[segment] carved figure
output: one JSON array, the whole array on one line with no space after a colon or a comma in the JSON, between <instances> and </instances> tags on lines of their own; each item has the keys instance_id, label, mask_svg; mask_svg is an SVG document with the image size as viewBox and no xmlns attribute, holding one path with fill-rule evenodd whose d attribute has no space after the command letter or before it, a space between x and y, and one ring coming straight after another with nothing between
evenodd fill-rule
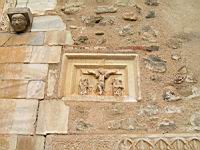
<instances>
[{"instance_id":1,"label":"carved figure","mask_svg":"<svg viewBox=\"0 0 200 150\"><path fill-rule=\"evenodd\" d=\"M114 79L112 83L113 89L113 95L116 96L122 96L123 94L123 92L124 88L122 84L122 80L118 79Z\"/></svg>"},{"instance_id":2,"label":"carved figure","mask_svg":"<svg viewBox=\"0 0 200 150\"><path fill-rule=\"evenodd\" d=\"M89 85L89 80L86 78L81 78L79 84L79 93L82 95L88 95L89 93L90 88Z\"/></svg>"},{"instance_id":3,"label":"carved figure","mask_svg":"<svg viewBox=\"0 0 200 150\"><path fill-rule=\"evenodd\" d=\"M102 69L99 69L95 70L88 70L85 72L83 72L83 74L92 75L94 75L96 79L98 79L97 87L97 91L99 95L103 95L105 91L105 80L109 78L111 75L115 75L120 74L115 70L114 72L113 70L109 71Z\"/></svg>"},{"instance_id":4,"label":"carved figure","mask_svg":"<svg viewBox=\"0 0 200 150\"><path fill-rule=\"evenodd\" d=\"M20 33L25 32L29 30L30 30L32 23L32 16L29 8L9 8L7 13L10 21L11 26L16 33Z\"/></svg>"}]
</instances>

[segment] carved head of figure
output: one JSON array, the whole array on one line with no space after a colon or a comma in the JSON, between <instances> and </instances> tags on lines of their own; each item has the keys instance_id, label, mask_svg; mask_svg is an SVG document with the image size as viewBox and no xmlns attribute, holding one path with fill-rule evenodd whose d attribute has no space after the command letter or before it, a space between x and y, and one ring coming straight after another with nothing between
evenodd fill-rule
<instances>
[{"instance_id":1,"label":"carved head of figure","mask_svg":"<svg viewBox=\"0 0 200 150\"><path fill-rule=\"evenodd\" d=\"M28 31L30 31L30 30L32 23L32 15L29 8L9 8L7 12L10 22L11 26L16 33L20 33Z\"/></svg>"},{"instance_id":2,"label":"carved head of figure","mask_svg":"<svg viewBox=\"0 0 200 150\"><path fill-rule=\"evenodd\" d=\"M14 14L13 16L12 14L11 21L11 25L16 32L22 32L26 31L28 23L26 17L22 14Z\"/></svg>"}]
</instances>

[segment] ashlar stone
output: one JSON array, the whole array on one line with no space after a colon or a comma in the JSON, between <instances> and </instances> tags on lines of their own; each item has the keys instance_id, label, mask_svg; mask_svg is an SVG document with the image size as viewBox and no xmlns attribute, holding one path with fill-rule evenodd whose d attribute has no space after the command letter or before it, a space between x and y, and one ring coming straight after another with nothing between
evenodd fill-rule
<instances>
[{"instance_id":1,"label":"ashlar stone","mask_svg":"<svg viewBox=\"0 0 200 150\"><path fill-rule=\"evenodd\" d=\"M0 79L13 79L18 80L22 79L27 80L44 80L47 76L48 69L48 65L46 64L0 64Z\"/></svg>"},{"instance_id":2,"label":"ashlar stone","mask_svg":"<svg viewBox=\"0 0 200 150\"><path fill-rule=\"evenodd\" d=\"M33 63L59 63L60 61L61 50L61 46L50 46L52 47L46 46L34 46L33 49L31 58L30 62Z\"/></svg>"},{"instance_id":3,"label":"ashlar stone","mask_svg":"<svg viewBox=\"0 0 200 150\"><path fill-rule=\"evenodd\" d=\"M52 31L46 32L45 41L46 44L49 45L73 45L74 43L74 41L73 41L71 32L67 30L63 30L65 31Z\"/></svg>"},{"instance_id":4,"label":"ashlar stone","mask_svg":"<svg viewBox=\"0 0 200 150\"><path fill-rule=\"evenodd\" d=\"M37 112L38 102L37 100L14 100L16 99L11 100L7 99L8 100L0 100L0 121L1 119L0 126L0 134L28 134L32 135L34 133L36 117Z\"/></svg>"},{"instance_id":5,"label":"ashlar stone","mask_svg":"<svg viewBox=\"0 0 200 150\"><path fill-rule=\"evenodd\" d=\"M3 150L16 150L17 138L17 136L2 135L0 137L0 149Z\"/></svg>"},{"instance_id":6,"label":"ashlar stone","mask_svg":"<svg viewBox=\"0 0 200 150\"><path fill-rule=\"evenodd\" d=\"M26 32L28 33L24 33L19 35L17 34L13 34L13 35L5 44L5 46L20 46L24 45L29 46L34 46L43 45L44 43L44 33L42 32Z\"/></svg>"},{"instance_id":7,"label":"ashlar stone","mask_svg":"<svg viewBox=\"0 0 200 150\"><path fill-rule=\"evenodd\" d=\"M40 81L30 81L27 88L27 98L36 99L43 99L44 97L45 83L46 82Z\"/></svg>"},{"instance_id":8,"label":"ashlar stone","mask_svg":"<svg viewBox=\"0 0 200 150\"><path fill-rule=\"evenodd\" d=\"M66 104L62 101L52 100L48 100L40 102L39 112L37 125L36 134L45 135L49 133L60 133L64 134L68 133L68 121L69 111L69 107L65 105Z\"/></svg>"},{"instance_id":9,"label":"ashlar stone","mask_svg":"<svg viewBox=\"0 0 200 150\"><path fill-rule=\"evenodd\" d=\"M44 149L45 137L41 136L18 136L17 141L17 145L16 150L42 150Z\"/></svg>"},{"instance_id":10,"label":"ashlar stone","mask_svg":"<svg viewBox=\"0 0 200 150\"><path fill-rule=\"evenodd\" d=\"M66 25L63 22L61 18L62 17L56 16L37 16L39 17L34 17L33 19L33 23L31 31L33 32L38 31L51 31L56 30L61 31L66 29Z\"/></svg>"},{"instance_id":11,"label":"ashlar stone","mask_svg":"<svg viewBox=\"0 0 200 150\"><path fill-rule=\"evenodd\" d=\"M19 46L17 47L0 47L0 64L3 63L25 63L29 62L31 55L32 51L32 47Z\"/></svg>"}]
</instances>

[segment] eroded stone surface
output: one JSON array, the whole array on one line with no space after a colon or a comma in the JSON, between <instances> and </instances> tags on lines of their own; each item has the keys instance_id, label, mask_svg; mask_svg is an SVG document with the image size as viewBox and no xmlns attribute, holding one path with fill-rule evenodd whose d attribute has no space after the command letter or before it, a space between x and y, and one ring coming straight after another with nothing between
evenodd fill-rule
<instances>
[{"instance_id":1,"label":"eroded stone surface","mask_svg":"<svg viewBox=\"0 0 200 150\"><path fill-rule=\"evenodd\" d=\"M38 120L37 126L36 133L39 134L45 135L49 133L59 133L64 134L68 133L68 123L69 107L66 105L65 105L63 101L50 100L48 101L44 101L40 102L40 104Z\"/></svg>"},{"instance_id":2,"label":"eroded stone surface","mask_svg":"<svg viewBox=\"0 0 200 150\"><path fill-rule=\"evenodd\" d=\"M42 64L0 64L0 79L14 79L18 80L22 79L27 80L44 80L47 76L48 69L48 65Z\"/></svg>"},{"instance_id":3,"label":"eroded stone surface","mask_svg":"<svg viewBox=\"0 0 200 150\"><path fill-rule=\"evenodd\" d=\"M17 141L17 145L16 150L28 150L26 149L31 150L42 150L44 149L45 137L41 136L18 136Z\"/></svg>"},{"instance_id":4,"label":"eroded stone surface","mask_svg":"<svg viewBox=\"0 0 200 150\"><path fill-rule=\"evenodd\" d=\"M25 63L30 61L31 54L32 52L32 48L30 47L20 46L18 47L0 47L0 63Z\"/></svg>"},{"instance_id":5,"label":"eroded stone surface","mask_svg":"<svg viewBox=\"0 0 200 150\"><path fill-rule=\"evenodd\" d=\"M16 80L0 80L0 98L26 98L27 89L28 81Z\"/></svg>"},{"instance_id":6,"label":"eroded stone surface","mask_svg":"<svg viewBox=\"0 0 200 150\"><path fill-rule=\"evenodd\" d=\"M38 104L38 101L34 100L0 100L0 116L1 120L0 125L0 134L30 134L30 135L34 133L36 117Z\"/></svg>"},{"instance_id":7,"label":"eroded stone surface","mask_svg":"<svg viewBox=\"0 0 200 150\"><path fill-rule=\"evenodd\" d=\"M5 135L1 135L0 138L0 149L3 150L16 150L17 140L17 136L11 136Z\"/></svg>"},{"instance_id":8,"label":"eroded stone surface","mask_svg":"<svg viewBox=\"0 0 200 150\"><path fill-rule=\"evenodd\" d=\"M66 30L62 31L50 31L46 33L45 39L45 43L49 45L73 45L74 41L73 41L71 32Z\"/></svg>"},{"instance_id":9,"label":"eroded stone surface","mask_svg":"<svg viewBox=\"0 0 200 150\"><path fill-rule=\"evenodd\" d=\"M61 51L61 46L50 46L52 47L46 46L34 46L33 49L30 62L33 63L59 63L60 59Z\"/></svg>"},{"instance_id":10,"label":"eroded stone surface","mask_svg":"<svg viewBox=\"0 0 200 150\"><path fill-rule=\"evenodd\" d=\"M65 150L66 148L70 150L73 150L74 148L79 149L83 148L90 150L94 149L107 150L119 150L146 149L144 150L151 149L156 149L160 150L167 149L198 149L200 148L199 135L190 134L186 134L162 135L154 135L150 136L146 135L140 136L134 135L128 134L130 135L116 135L112 134L114 135L80 135L78 136L74 135L58 136L48 135L47 138L45 150Z\"/></svg>"},{"instance_id":11,"label":"eroded stone surface","mask_svg":"<svg viewBox=\"0 0 200 150\"><path fill-rule=\"evenodd\" d=\"M43 45L44 41L44 33L42 32L26 32L28 33L18 34L14 34L5 44L5 46L19 46L24 45L28 46L35 45Z\"/></svg>"},{"instance_id":12,"label":"eroded stone surface","mask_svg":"<svg viewBox=\"0 0 200 150\"><path fill-rule=\"evenodd\" d=\"M27 88L27 98L36 99L43 99L44 97L45 83L42 81L30 81Z\"/></svg>"}]
</instances>

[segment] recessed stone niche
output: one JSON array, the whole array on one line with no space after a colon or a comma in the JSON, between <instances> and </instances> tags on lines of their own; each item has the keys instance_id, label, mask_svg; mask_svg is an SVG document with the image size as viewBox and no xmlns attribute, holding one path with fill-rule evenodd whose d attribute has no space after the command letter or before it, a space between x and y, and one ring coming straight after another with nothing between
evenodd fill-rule
<instances>
[{"instance_id":1,"label":"recessed stone niche","mask_svg":"<svg viewBox=\"0 0 200 150\"><path fill-rule=\"evenodd\" d=\"M140 94L140 86L138 58L138 54L120 54L88 53L65 53L63 57L62 66L59 85L59 97L62 97L63 100L82 101L98 101L103 102L107 101L120 102L135 102L141 99Z\"/></svg>"}]
</instances>

